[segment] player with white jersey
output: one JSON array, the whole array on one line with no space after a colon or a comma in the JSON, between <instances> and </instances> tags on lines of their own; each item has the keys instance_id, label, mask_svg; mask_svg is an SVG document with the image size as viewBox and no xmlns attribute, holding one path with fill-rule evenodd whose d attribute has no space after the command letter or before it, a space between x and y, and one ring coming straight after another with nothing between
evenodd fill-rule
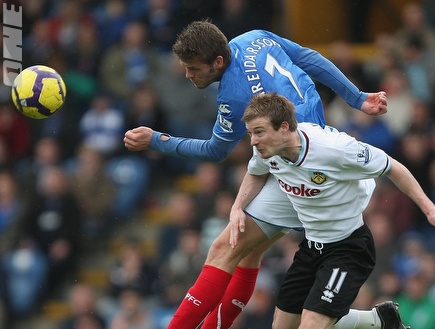
<instances>
[{"instance_id":1,"label":"player with white jersey","mask_svg":"<svg viewBox=\"0 0 435 329\"><path fill-rule=\"evenodd\" d=\"M366 93L359 90L334 64L314 50L302 46L268 31L256 30L242 34L229 42L220 30L209 21L195 21L184 29L177 38L173 50L186 70L186 76L199 90L219 81L217 100L217 117L210 140L202 140L173 136L155 131L148 127L139 127L126 132L124 142L128 150L137 151L151 149L170 156L208 161L222 161L228 156L246 133L246 128L241 118L251 96L275 90L296 104L297 120L308 121L324 126L325 120L321 99L315 88L313 78L329 87L344 99L351 107L372 115L382 114L387 111L386 93ZM205 265L195 284L189 291L169 327L179 329L192 329L197 327L207 314L211 312L201 328L229 328L238 314L242 311L252 295L263 254L271 245L288 231L280 228L250 236L249 241L241 240L238 248L232 249L228 247L229 229L224 230L210 248ZM286 221L289 228L301 228L296 213L274 180L270 179L262 190L246 209L251 215L266 222L275 218Z\"/></svg>"},{"instance_id":2,"label":"player with white jersey","mask_svg":"<svg viewBox=\"0 0 435 329\"><path fill-rule=\"evenodd\" d=\"M324 128L312 123L297 123L294 105L286 98L275 93L267 93L252 97L242 119L246 124L254 151L248 166L248 173L242 183L231 212L231 244L236 249L239 240L244 234L245 219L244 210L270 174L274 177L296 211L305 229L305 236L281 285L272 329L329 329L348 312L361 286L367 279L375 265L375 246L370 230L364 223L362 214L368 203L375 187L374 178L385 175L419 206L431 224L435 226L435 206L409 171L400 163L379 149L329 127ZM366 324L363 328L405 328L399 317L395 323ZM274 220L262 225L286 226L285 221ZM340 322L334 328L345 328Z\"/></svg>"},{"instance_id":3,"label":"player with white jersey","mask_svg":"<svg viewBox=\"0 0 435 329\"><path fill-rule=\"evenodd\" d=\"M299 123L297 131L302 145L298 159L294 163L278 155L264 160L255 148L248 167L248 173L255 175L262 175L270 172L277 179L280 189L287 195L298 214L304 228L307 239L322 243L328 243L338 241L349 236L351 232L363 225L362 211L366 208L375 187L375 181L367 178L379 177L390 169L391 163L388 156L381 150L360 142L346 134L329 127L323 129L318 125L310 123ZM269 223L285 227L289 224L279 219L269 220Z\"/></svg>"}]
</instances>

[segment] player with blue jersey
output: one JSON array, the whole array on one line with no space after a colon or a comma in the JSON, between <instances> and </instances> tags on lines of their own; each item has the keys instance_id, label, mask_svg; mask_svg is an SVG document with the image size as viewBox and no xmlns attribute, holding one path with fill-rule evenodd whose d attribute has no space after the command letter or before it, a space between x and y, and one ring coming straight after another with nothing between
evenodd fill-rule
<instances>
[{"instance_id":1,"label":"player with blue jersey","mask_svg":"<svg viewBox=\"0 0 435 329\"><path fill-rule=\"evenodd\" d=\"M254 151L248 166L248 173L237 196L230 215L232 229L231 244L237 248L239 229L245 222L245 208L270 175L276 179L280 188L296 210L305 230L305 236L280 287L272 329L331 329L337 320L347 314L362 285L368 278L375 265L375 248L373 238L363 219L363 212L368 204L375 187L374 178L385 175L405 194L417 204L430 223L435 226L435 206L408 169L383 151L329 127L323 128L316 124L297 122L294 105L286 98L273 92L253 96L242 119L246 124ZM395 324L389 324L384 328L405 328L399 319ZM286 227L286 222L267 224ZM376 328L375 324L363 328Z\"/></svg>"},{"instance_id":2,"label":"player with blue jersey","mask_svg":"<svg viewBox=\"0 0 435 329\"><path fill-rule=\"evenodd\" d=\"M311 77L328 86L344 99L351 107L372 115L382 114L387 111L386 93L365 93L360 91L328 60L312 49L308 49L268 31L256 30L240 35L229 42L220 30L213 24L207 21L196 21L185 28L177 38L173 50L186 70L186 77L199 89L205 88L214 82L219 82L217 101L218 114L211 138L206 140L170 136L147 127L139 127L126 132L124 140L126 148L133 151L151 149L170 156L208 161L223 161L246 133L246 128L241 118L252 95L275 91L283 95L296 104L297 120L310 121L325 126L325 120L322 103ZM253 239L248 235L240 240L237 248L229 248L229 228L225 229L211 246L202 272L177 311L169 328L195 328L212 309L202 328L229 328L252 294L263 253L277 240L292 228L302 228L297 215L273 179L269 179L253 201L245 209L256 221L249 217L246 221L253 230L259 230L262 239ZM260 224L275 219L286 222L287 230L279 229L268 230Z\"/></svg>"}]
</instances>

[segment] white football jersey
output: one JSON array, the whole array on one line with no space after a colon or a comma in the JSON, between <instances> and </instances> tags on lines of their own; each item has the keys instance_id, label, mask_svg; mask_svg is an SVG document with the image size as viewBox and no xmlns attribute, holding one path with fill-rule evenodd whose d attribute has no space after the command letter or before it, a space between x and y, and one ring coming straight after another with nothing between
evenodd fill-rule
<instances>
[{"instance_id":1,"label":"white football jersey","mask_svg":"<svg viewBox=\"0 0 435 329\"><path fill-rule=\"evenodd\" d=\"M310 123L300 123L297 128L302 141L302 149L296 162L290 162L277 155L267 159L262 159L254 146L254 152L248 166L248 173L256 175L262 175L270 172L277 180L281 190L285 192L295 208L304 227L307 239L318 242L327 243L338 241L348 237L352 232L363 224L362 214L368 203L375 187L374 178L381 176L390 170L391 164L389 156L382 150L357 140L347 134L328 127L322 128L318 125Z\"/></svg>"}]
</instances>

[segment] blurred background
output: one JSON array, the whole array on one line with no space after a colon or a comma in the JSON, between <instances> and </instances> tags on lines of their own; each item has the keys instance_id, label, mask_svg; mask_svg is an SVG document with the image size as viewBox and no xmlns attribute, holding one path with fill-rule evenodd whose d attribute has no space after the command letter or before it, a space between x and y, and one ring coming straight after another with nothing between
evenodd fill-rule
<instances>
[{"instance_id":1,"label":"blurred background","mask_svg":"<svg viewBox=\"0 0 435 329\"><path fill-rule=\"evenodd\" d=\"M323 100L328 123L384 150L404 163L415 176L428 195L435 201L435 0L371 0L15 0L6 2L21 6L23 13L23 67L42 63L55 68L63 77L67 86L66 104L55 116L45 120L32 120L20 115L11 103L9 87L0 84L0 329L120 329L124 328L163 329L199 272L211 243L227 223L229 211L251 155L249 141L243 140L224 163L202 163L166 157L151 151L135 153L125 150L122 139L126 130L143 125L175 135L209 139L216 114L216 85L199 91L184 76L184 71L171 54L171 46L178 32L194 19L210 18L231 38L253 28L268 29L318 51L330 59L363 91L387 91L389 113L380 117L370 117L352 109L325 86L317 85ZM364 217L374 235L378 254L377 266L355 301L354 308L369 309L378 301L389 299L399 302L403 321L414 329L435 329L435 230L411 201L386 180L378 178L376 191ZM300 233L293 232L277 242L264 259L255 293L234 327L248 329L266 328L270 326L277 289L301 238Z\"/></svg>"}]
</instances>

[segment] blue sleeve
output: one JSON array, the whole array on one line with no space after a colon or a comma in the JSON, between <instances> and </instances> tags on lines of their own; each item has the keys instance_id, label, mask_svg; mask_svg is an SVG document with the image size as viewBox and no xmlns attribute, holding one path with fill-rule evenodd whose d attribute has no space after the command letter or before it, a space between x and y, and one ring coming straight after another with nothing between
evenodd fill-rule
<instances>
[{"instance_id":1,"label":"blue sleeve","mask_svg":"<svg viewBox=\"0 0 435 329\"><path fill-rule=\"evenodd\" d=\"M180 158L184 158L195 159L204 161L217 162L225 160L233 150L240 140L230 141L225 141L213 135L210 140L203 140L169 136L169 140L164 141L159 137L163 134L159 132L154 132L151 141L150 148L163 154Z\"/></svg>"},{"instance_id":2,"label":"blue sleeve","mask_svg":"<svg viewBox=\"0 0 435 329\"><path fill-rule=\"evenodd\" d=\"M281 44L284 50L291 59L293 63L306 72L309 76L330 88L347 102L352 108L360 109L363 103L367 97L367 93L362 92L329 60L318 52L312 49L300 46L299 44L287 39L281 38Z\"/></svg>"},{"instance_id":3,"label":"blue sleeve","mask_svg":"<svg viewBox=\"0 0 435 329\"><path fill-rule=\"evenodd\" d=\"M296 60L293 62L306 72L313 78L330 88L347 102L352 108L360 109L363 103L367 97L367 93L362 92L329 60L316 51L314 50L302 47Z\"/></svg>"}]
</instances>

